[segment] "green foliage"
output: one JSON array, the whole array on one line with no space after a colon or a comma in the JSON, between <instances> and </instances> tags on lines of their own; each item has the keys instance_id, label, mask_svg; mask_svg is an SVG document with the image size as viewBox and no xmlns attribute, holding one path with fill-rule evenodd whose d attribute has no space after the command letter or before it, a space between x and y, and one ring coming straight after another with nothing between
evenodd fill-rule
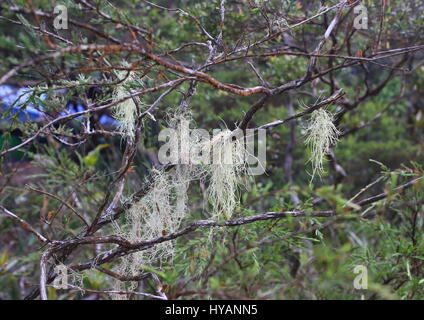
<instances>
[{"instance_id":1,"label":"green foliage","mask_svg":"<svg viewBox=\"0 0 424 320\"><path fill-rule=\"evenodd\" d=\"M395 188L423 175L424 140L424 71L421 52L404 56L409 73L395 66L391 57L335 70L303 86L273 97L250 121L250 128L288 117L332 93L334 84L346 90L345 99L315 113L272 129L267 136L267 174L253 178L248 188L238 189L238 180L243 168L223 167L212 173L216 180L196 179L189 187L169 173L155 176L158 195L147 192L117 220L97 232L98 236L121 235L134 242L167 235L194 221L204 219L240 219L260 213L298 211L304 216L260 221L236 227L202 228L157 247L100 266L113 271L154 274L159 278L167 295L172 298L239 299L424 299L424 183L422 179L406 191ZM126 209L157 165L153 158L160 146L156 135L167 125L166 117L175 112L191 83L186 82L167 95L153 112L154 118L145 116L138 129L136 118L159 98L160 90L116 106L115 111L105 110L51 126L30 143L0 159L0 203L52 239L65 240L80 234L86 227L74 210L90 223L95 219L105 200L112 201L122 177L126 182L116 206ZM12 78L16 82L30 83L25 102L16 101L0 114L0 152L17 145L37 132L46 121L66 113L71 102L90 108L107 104L135 91L156 86L162 80L176 79L180 72L171 72L134 52L103 52L94 50L87 53L69 53L59 58L22 69ZM173 9L163 10L140 1L92 1L104 15L82 10L77 1L63 1L71 18L94 25L98 33L74 25L68 30L48 30L66 38L74 44L108 43L101 32L126 42L132 35L126 23L138 28L147 28L155 43L154 52L168 52L190 42L204 45L189 45L173 54L163 53L164 57L191 67L204 64L209 55L208 40L190 14L215 38L220 31L219 1L153 1ZM227 53L242 45L249 45L274 32L277 24L298 46L302 41L311 52L332 18L332 13L289 31L289 26L317 13L320 1L228 1L220 53ZM45 250L33 235L20 228L14 220L0 216L0 298L21 299L20 280L38 284L40 256ZM9 1L1 2L0 39L0 76L22 63L54 51L31 26L38 24L31 14L8 11ZM236 96L200 81L188 106L197 127L206 129L221 128L235 129L259 96ZM417 8L417 1L393 1L386 10L380 49L388 50L423 41L424 17ZM301 50L290 48L296 55L269 55L250 59L257 71L272 87L304 77L310 60ZM329 54L337 47L347 56L369 55L374 51L371 40L379 34L379 19L371 19L369 31L352 33L348 47L345 30L353 18L348 16L337 34L330 38L322 53ZM237 59L200 70L222 83L243 87L258 86L258 79L246 60ZM63 262L58 254L50 263L77 264L97 257L117 246L112 244L82 245ZM94 290L111 290L116 284L112 277L94 268L81 272L84 288ZM135 128L140 130L140 141L129 169L121 176L128 136L134 139ZM315 162L312 173L323 169L322 177L310 183L309 164L311 153L304 143L304 135L311 132L309 116L315 121L312 143ZM48 299L78 299L91 293L48 288ZM42 123L23 122L18 119L29 105L46 113ZM368 267L368 290L356 290L353 285L357 265ZM102 115L113 116L124 125L106 135L97 120ZM289 50L282 34L262 44L262 50ZM319 58L315 73L351 60ZM347 175L340 178L326 159L330 150ZM385 191L387 196L370 204L360 206L353 200L362 200ZM32 0L38 10L52 12L54 1ZM123 78L131 62L138 68L123 84L108 85ZM157 284L150 276L141 281L148 292L156 293ZM370 92L366 97L339 118L344 106ZM370 17L380 17L380 6L368 3ZM93 83L106 83L97 95L89 95ZM176 209L176 193L184 192L184 207ZM335 210L336 217L313 216L313 212ZM394 75L378 92L372 92L392 71ZM211 217L207 210L212 204L221 214ZM138 283L119 284L117 288L134 289ZM14 0L15 6L27 8L27 0ZM173 252L165 259L157 259L157 252ZM291 156L291 178L286 167L288 152ZM117 66L116 70L97 70L97 66ZM241 54L258 54L261 50L253 48ZM12 114L12 107L21 109L21 114ZM340 130L340 140L335 147L335 136ZM70 44L57 41L58 49ZM328 7L340 1L324 1ZM75 139L78 143L61 143ZM155 259L144 259L150 253Z\"/></svg>"}]
</instances>

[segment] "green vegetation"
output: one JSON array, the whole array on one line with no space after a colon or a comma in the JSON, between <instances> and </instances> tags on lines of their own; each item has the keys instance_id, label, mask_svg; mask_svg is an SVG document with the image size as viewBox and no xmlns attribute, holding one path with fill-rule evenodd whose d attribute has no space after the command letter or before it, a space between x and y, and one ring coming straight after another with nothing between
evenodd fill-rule
<instances>
[{"instance_id":1,"label":"green vegetation","mask_svg":"<svg viewBox=\"0 0 424 320\"><path fill-rule=\"evenodd\" d=\"M422 1L362 1L368 10L369 29L357 30L354 26L356 1L243 0L115 1L80 0L60 2L68 9L68 30L54 29L54 0L18 0L0 2L0 171L0 299L86 299L389 299L424 300L424 21ZM158 161L160 131L183 121L190 121L190 129L223 130L206 145L196 140L193 148L218 149L231 164L165 165ZM227 140L236 129L251 129L267 126L265 174L249 177L239 141ZM368 273L367 289L354 288L355 266L366 266ZM65 265L68 271L69 289L54 288L57 266ZM34 120L29 111L40 116Z\"/></svg>"}]
</instances>

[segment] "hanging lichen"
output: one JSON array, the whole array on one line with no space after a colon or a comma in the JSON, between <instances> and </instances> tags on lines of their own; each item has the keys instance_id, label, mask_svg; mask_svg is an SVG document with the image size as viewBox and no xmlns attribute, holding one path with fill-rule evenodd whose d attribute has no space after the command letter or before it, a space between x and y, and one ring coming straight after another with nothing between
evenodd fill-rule
<instances>
[{"instance_id":1,"label":"hanging lichen","mask_svg":"<svg viewBox=\"0 0 424 320\"><path fill-rule=\"evenodd\" d=\"M135 126L139 110L138 111L137 103L140 107L141 103L139 97L134 97L127 99L117 105L113 109L113 117L117 120L118 124L118 129L122 134L125 137L131 140L133 140L135 136ZM131 71L124 71L126 70L116 72L117 78L122 82L117 85L113 93L113 100L114 102L118 101L131 94L130 84L136 80L137 80L137 76L135 72ZM140 84L142 82L137 82Z\"/></svg>"},{"instance_id":2,"label":"hanging lichen","mask_svg":"<svg viewBox=\"0 0 424 320\"><path fill-rule=\"evenodd\" d=\"M333 122L333 115L329 112L323 109L319 109L313 113L306 129L306 138L305 142L310 148L311 155L309 160L312 165L312 173L311 182L317 173L319 176L324 170L323 166L325 157L330 152L330 147L338 142L338 137L340 133Z\"/></svg>"}]
</instances>

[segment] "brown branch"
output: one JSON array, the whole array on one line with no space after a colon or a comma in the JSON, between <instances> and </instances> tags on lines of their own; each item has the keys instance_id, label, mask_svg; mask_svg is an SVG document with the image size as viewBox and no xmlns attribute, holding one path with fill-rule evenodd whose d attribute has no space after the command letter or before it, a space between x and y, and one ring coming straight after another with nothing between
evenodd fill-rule
<instances>
[{"instance_id":1,"label":"brown branch","mask_svg":"<svg viewBox=\"0 0 424 320\"><path fill-rule=\"evenodd\" d=\"M167 300L166 295L165 297L137 291L133 291L113 290L98 290L83 288L73 285L68 284L67 287L71 290L75 290L83 292L102 294L106 294L111 295L109 294L126 295L136 295L150 298L160 300ZM53 287L54 286L48 285L49 287Z\"/></svg>"},{"instance_id":2,"label":"brown branch","mask_svg":"<svg viewBox=\"0 0 424 320\"><path fill-rule=\"evenodd\" d=\"M335 103L342 97L344 96L344 89L340 89L333 94L333 95L326 99L313 105L306 110L302 112L296 114L287 118L282 120L278 120L261 126L255 129L270 129L275 127L286 123L292 120L302 117L315 111L327 105Z\"/></svg>"},{"instance_id":3,"label":"brown branch","mask_svg":"<svg viewBox=\"0 0 424 320\"><path fill-rule=\"evenodd\" d=\"M376 202L385 198L390 194L389 192L385 192L380 194L379 194L362 200L356 203L357 205L362 206L370 204ZM393 192L395 192L399 193L418 184L423 177L419 177L419 178L414 179L407 183L398 187L394 188Z\"/></svg>"},{"instance_id":4,"label":"brown branch","mask_svg":"<svg viewBox=\"0 0 424 320\"><path fill-rule=\"evenodd\" d=\"M89 226L89 224L83 216L79 213L68 203L64 200L57 196L46 191L29 187L28 189L32 191L46 195L60 202L68 208L80 219L81 219L86 226Z\"/></svg>"},{"instance_id":5,"label":"brown branch","mask_svg":"<svg viewBox=\"0 0 424 320\"><path fill-rule=\"evenodd\" d=\"M37 231L27 222L13 213L2 206L0 204L0 211L1 209L4 213L6 217L9 217L17 221L23 229L32 233L38 238L38 240L44 243L46 243L50 241L40 233Z\"/></svg>"}]
</instances>

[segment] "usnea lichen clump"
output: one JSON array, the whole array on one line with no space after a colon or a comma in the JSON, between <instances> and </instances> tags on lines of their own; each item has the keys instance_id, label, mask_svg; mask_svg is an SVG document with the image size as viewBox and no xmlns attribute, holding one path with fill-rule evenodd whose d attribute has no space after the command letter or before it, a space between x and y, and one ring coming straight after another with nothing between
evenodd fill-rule
<instances>
[{"instance_id":1,"label":"usnea lichen clump","mask_svg":"<svg viewBox=\"0 0 424 320\"><path fill-rule=\"evenodd\" d=\"M118 130L120 131L122 135L130 140L133 140L135 136L135 127L136 121L138 114L138 109L137 104L141 105L140 97L134 97L125 100L117 105L113 109L113 115L119 124ZM118 101L131 94L131 90L129 88L130 83L138 79L134 71L119 71L116 73L118 79L122 82L117 85L113 93L113 100L114 102Z\"/></svg>"},{"instance_id":2,"label":"usnea lichen clump","mask_svg":"<svg viewBox=\"0 0 424 320\"><path fill-rule=\"evenodd\" d=\"M126 224L115 231L119 234L133 243L144 240L156 238L177 231L180 225L182 220L187 214L187 192L189 181L189 177L185 167L177 167L174 171L170 172L155 171L153 174L153 181L150 191L142 198L133 205L126 215ZM148 249L130 254L122 260L120 271L125 274L135 275L139 273L140 269L143 265L155 262L161 263L171 257L174 251L174 245L172 241L166 241L155 245Z\"/></svg>"},{"instance_id":3,"label":"usnea lichen clump","mask_svg":"<svg viewBox=\"0 0 424 320\"><path fill-rule=\"evenodd\" d=\"M222 216L227 219L231 217L234 210L239 203L238 191L241 184L241 179L247 172L246 157L247 157L245 148L240 138L236 136L233 132L227 129L215 136L210 142L210 149L213 150L213 162L207 167L208 171L209 180L208 197L212 207L213 216L219 218Z\"/></svg>"},{"instance_id":4,"label":"usnea lichen clump","mask_svg":"<svg viewBox=\"0 0 424 320\"><path fill-rule=\"evenodd\" d=\"M334 124L334 117L330 112L323 109L319 109L313 113L306 129L306 138L305 142L310 148L311 155L309 160L312 165L312 173L311 182L317 173L319 176L324 170L323 166L325 157L330 151L331 146L337 143L338 137L340 133Z\"/></svg>"},{"instance_id":5,"label":"usnea lichen clump","mask_svg":"<svg viewBox=\"0 0 424 320\"><path fill-rule=\"evenodd\" d=\"M239 203L238 190L242 176L246 174L245 149L241 139L230 130L224 130L207 142L191 138L190 150L210 150L212 160L208 163L196 164L176 164L169 170L155 170L148 193L132 205L126 215L126 222L121 226L115 224L115 232L132 242L160 237L178 231L183 220L189 213L187 192L191 181L208 180L209 184L207 193L210 204L210 216L215 219L229 218ZM142 266L154 263L159 264L172 258L174 251L174 243L170 241L165 241L145 250L133 253L123 258L119 269L119 273L134 275L138 274ZM170 126L178 129L179 125L185 121L192 121L189 113L174 115L169 122Z\"/></svg>"}]
</instances>

